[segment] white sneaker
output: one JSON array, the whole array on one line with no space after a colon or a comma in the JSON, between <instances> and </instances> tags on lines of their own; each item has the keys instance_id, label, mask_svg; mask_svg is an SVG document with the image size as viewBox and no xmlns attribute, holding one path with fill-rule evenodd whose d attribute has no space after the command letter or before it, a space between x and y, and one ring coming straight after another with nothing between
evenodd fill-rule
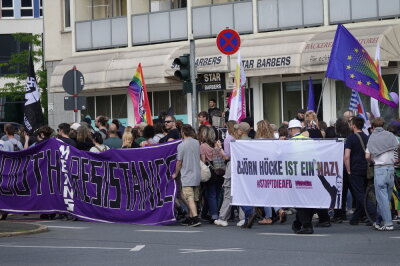
<instances>
[{"instance_id":1,"label":"white sneaker","mask_svg":"<svg viewBox=\"0 0 400 266\"><path fill-rule=\"evenodd\" d=\"M238 227L241 227L245 222L245 220L240 220L237 224Z\"/></svg>"},{"instance_id":2,"label":"white sneaker","mask_svg":"<svg viewBox=\"0 0 400 266\"><path fill-rule=\"evenodd\" d=\"M373 225L372 225L375 230L379 230L379 229L381 226L375 222L374 221Z\"/></svg>"},{"instance_id":3,"label":"white sneaker","mask_svg":"<svg viewBox=\"0 0 400 266\"><path fill-rule=\"evenodd\" d=\"M216 225L225 227L228 226L228 222L223 220L218 219L214 221L215 226Z\"/></svg>"},{"instance_id":4,"label":"white sneaker","mask_svg":"<svg viewBox=\"0 0 400 266\"><path fill-rule=\"evenodd\" d=\"M378 227L378 231L393 231L394 229L393 225L389 225L391 226L381 226L379 229Z\"/></svg>"}]
</instances>

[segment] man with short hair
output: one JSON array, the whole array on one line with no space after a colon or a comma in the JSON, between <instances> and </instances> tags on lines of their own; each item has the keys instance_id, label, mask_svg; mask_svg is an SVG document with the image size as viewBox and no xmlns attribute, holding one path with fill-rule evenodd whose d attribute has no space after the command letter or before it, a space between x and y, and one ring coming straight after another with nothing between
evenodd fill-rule
<instances>
[{"instance_id":1,"label":"man with short hair","mask_svg":"<svg viewBox=\"0 0 400 266\"><path fill-rule=\"evenodd\" d=\"M210 123L208 118L209 114L207 112L203 111L199 113L197 117L199 124L202 125L211 126L211 123Z\"/></svg>"},{"instance_id":2,"label":"man with short hair","mask_svg":"<svg viewBox=\"0 0 400 266\"><path fill-rule=\"evenodd\" d=\"M344 163L346 170L349 175L349 187L352 194L356 201L356 208L350 221L350 225L358 225L360 221L364 220L365 216L364 205L364 200L367 183L367 173L368 163L366 159L365 150L368 141L368 137L362 130L365 121L360 117L353 117L350 122L350 127L353 132L346 140L345 145ZM371 213L374 217L374 211L371 206Z\"/></svg>"},{"instance_id":3,"label":"man with short hair","mask_svg":"<svg viewBox=\"0 0 400 266\"><path fill-rule=\"evenodd\" d=\"M175 117L171 115L167 115L165 118L164 123L165 128L169 131L168 132L166 136L160 139L159 143L163 143L177 139L181 138L179 130L176 127L176 121Z\"/></svg>"},{"instance_id":4,"label":"man with short hair","mask_svg":"<svg viewBox=\"0 0 400 266\"><path fill-rule=\"evenodd\" d=\"M98 128L100 133L102 136L103 140L107 139L109 137L107 128L108 118L104 116L98 116L97 118L96 116L95 123L96 127Z\"/></svg>"},{"instance_id":5,"label":"man with short hair","mask_svg":"<svg viewBox=\"0 0 400 266\"><path fill-rule=\"evenodd\" d=\"M182 193L182 197L185 201L189 209L189 216L182 224L194 227L201 225L201 223L197 212L196 201L199 201L199 195L201 175L200 168L200 145L198 141L194 139L194 129L189 125L185 124L182 128L182 133L183 139L182 143L177 146L177 161L175 171L172 175L173 179L177 178L178 174L181 174Z\"/></svg>"},{"instance_id":6,"label":"man with short hair","mask_svg":"<svg viewBox=\"0 0 400 266\"><path fill-rule=\"evenodd\" d=\"M212 117L215 116L221 117L222 116L222 112L221 111L217 106L217 101L214 99L209 99L209 107L208 112L210 120L212 120Z\"/></svg>"},{"instance_id":7,"label":"man with short hair","mask_svg":"<svg viewBox=\"0 0 400 266\"><path fill-rule=\"evenodd\" d=\"M14 151L18 151L23 150L23 146L20 141L17 140L14 135L15 133L15 127L11 124L7 124L4 126L4 130L8 139L9 140L4 141L3 146L3 151L10 151L10 152Z\"/></svg>"},{"instance_id":8,"label":"man with short hair","mask_svg":"<svg viewBox=\"0 0 400 266\"><path fill-rule=\"evenodd\" d=\"M70 131L70 125L66 123L62 123L58 125L58 131L57 129L58 135L58 139L59 139L65 143L66 143L74 147L77 145L75 141L69 137Z\"/></svg>"},{"instance_id":9,"label":"man with short hair","mask_svg":"<svg viewBox=\"0 0 400 266\"><path fill-rule=\"evenodd\" d=\"M354 116L353 111L349 110L348 110L344 112L343 115L343 120L346 122L350 122L350 121Z\"/></svg>"},{"instance_id":10,"label":"man with short hair","mask_svg":"<svg viewBox=\"0 0 400 266\"><path fill-rule=\"evenodd\" d=\"M122 146L122 141L119 137L118 134L118 130L116 124L113 123L109 125L109 131L108 129L109 136L104 142L105 145L112 149L120 149Z\"/></svg>"},{"instance_id":11,"label":"man with short hair","mask_svg":"<svg viewBox=\"0 0 400 266\"><path fill-rule=\"evenodd\" d=\"M374 180L375 192L378 208L377 218L375 223L373 224L374 228L380 231L393 231L394 229L392 219L391 211L389 207L394 184L394 174L395 152L398 149L399 143L394 134L383 129L385 122L384 118L378 117L372 121L372 133L368 141L366 152L366 159L374 162Z\"/></svg>"}]
</instances>

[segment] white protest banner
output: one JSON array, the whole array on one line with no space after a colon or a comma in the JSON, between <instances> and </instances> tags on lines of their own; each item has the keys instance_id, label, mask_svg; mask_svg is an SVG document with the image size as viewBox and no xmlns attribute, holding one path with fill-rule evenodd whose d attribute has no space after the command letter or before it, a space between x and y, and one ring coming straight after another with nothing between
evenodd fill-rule
<instances>
[{"instance_id":1,"label":"white protest banner","mask_svg":"<svg viewBox=\"0 0 400 266\"><path fill-rule=\"evenodd\" d=\"M238 140L231 143L232 187L232 205L249 206L290 207L317 208L340 208L343 183L343 159L344 145L343 141L329 140Z\"/></svg>"}]
</instances>

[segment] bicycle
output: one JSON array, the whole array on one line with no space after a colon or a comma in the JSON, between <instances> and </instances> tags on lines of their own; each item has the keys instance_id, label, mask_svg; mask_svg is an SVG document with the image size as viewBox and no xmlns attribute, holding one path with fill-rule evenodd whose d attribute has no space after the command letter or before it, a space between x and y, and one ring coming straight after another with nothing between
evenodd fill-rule
<instances>
[{"instance_id":1,"label":"bicycle","mask_svg":"<svg viewBox=\"0 0 400 266\"><path fill-rule=\"evenodd\" d=\"M368 219L371 223L374 223L376 217L371 213L373 209L374 210L376 211L377 207L377 203L375 194L374 179L372 178L370 183L367 187L365 196L364 201L364 207L366 215ZM396 173L395 172L394 183L394 187L392 195L390 202L390 208L392 212L396 212L397 215L397 213L395 209L395 199L400 202L400 176L396 175Z\"/></svg>"}]
</instances>

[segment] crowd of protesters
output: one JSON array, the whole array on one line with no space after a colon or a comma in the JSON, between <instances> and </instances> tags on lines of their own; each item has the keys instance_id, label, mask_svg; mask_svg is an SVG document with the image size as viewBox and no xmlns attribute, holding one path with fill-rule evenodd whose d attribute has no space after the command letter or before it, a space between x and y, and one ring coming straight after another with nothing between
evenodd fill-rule
<instances>
[{"instance_id":1,"label":"crowd of protesters","mask_svg":"<svg viewBox=\"0 0 400 266\"><path fill-rule=\"evenodd\" d=\"M252 119L246 118L242 122L230 121L226 117L229 113L220 111L216 106L216 100L209 100L209 111L203 111L198 114L198 132L191 126L176 120L175 116L161 113L152 126L142 122L133 127L124 126L117 120L108 121L106 116L96 116L93 128L91 117L86 117L79 123L61 123L55 131L47 126L40 127L32 138L23 128L16 128L9 123L4 126L4 135L0 141L0 149L6 151L20 151L50 138L54 137L80 150L98 153L113 149L139 148L175 140L182 139L182 143L178 145L176 170L171 176L178 182L180 189L176 203L176 216L181 225L198 226L204 221L223 227L228 226L230 221L238 221L235 225L245 228L251 228L256 221L260 225L271 225L277 222L285 224L288 214L297 213L291 229L298 234L312 234L314 225L321 227L329 227L334 223L340 223L347 219L352 226L364 223L380 231L393 231L392 215L396 216L400 214L398 201L395 205L398 213L393 213L389 208L389 201L393 191L399 139L400 125L395 123L388 126L388 131L384 130L385 121L381 118L373 118L370 138L363 132L364 120L347 110L342 117L328 125L322 121L318 121L316 112L299 109L295 118L289 121L284 121L279 127L264 120L258 121L254 129ZM342 201L342 208L336 210L303 208L293 209L277 207L266 207L232 206L231 187L230 142L235 139L320 139L323 138L337 138L345 141ZM375 186L378 208L370 212L376 220L370 224L365 213L364 199L368 180L367 175L369 162L374 164ZM203 179L202 172L203 167L210 169L210 176ZM354 210L351 219L347 216L353 206ZM219 130L223 127L227 129L222 135ZM45 214L42 218L55 218ZM313 225L313 217L317 220ZM348 203L347 198L354 204ZM6 213L1 218L5 219Z\"/></svg>"}]
</instances>

